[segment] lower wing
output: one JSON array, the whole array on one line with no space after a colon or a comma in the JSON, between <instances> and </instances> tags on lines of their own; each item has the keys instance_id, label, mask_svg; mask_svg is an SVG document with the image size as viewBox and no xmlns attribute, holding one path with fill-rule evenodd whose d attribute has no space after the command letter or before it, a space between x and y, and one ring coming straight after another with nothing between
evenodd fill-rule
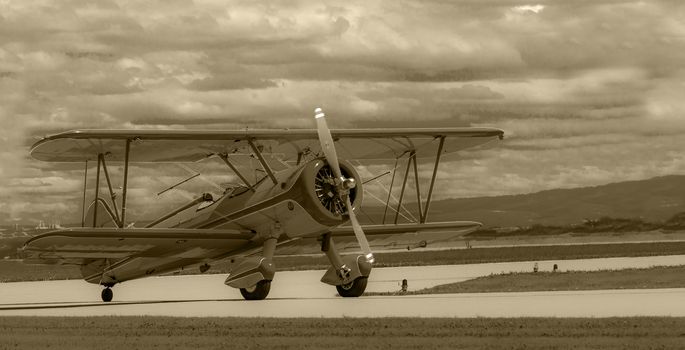
<instances>
[{"instance_id":1,"label":"lower wing","mask_svg":"<svg viewBox=\"0 0 685 350\"><path fill-rule=\"evenodd\" d=\"M185 266L202 263L226 257L229 253L239 253L255 247L252 239L255 233L227 230L171 229L161 228L132 228L128 229L106 228L74 228L47 232L29 239L21 249L20 254L26 264L72 264L80 266L84 279L92 283L116 283L141 277L176 270Z\"/></svg>"},{"instance_id":2,"label":"lower wing","mask_svg":"<svg viewBox=\"0 0 685 350\"><path fill-rule=\"evenodd\" d=\"M399 234L403 233L422 232L447 231L460 235L464 235L474 231L482 226L480 222L466 221L455 221L451 222L443 222L416 224L403 224L381 225L362 225L365 235ZM351 226L344 226L331 229L332 236L353 236L354 234Z\"/></svg>"}]
</instances>

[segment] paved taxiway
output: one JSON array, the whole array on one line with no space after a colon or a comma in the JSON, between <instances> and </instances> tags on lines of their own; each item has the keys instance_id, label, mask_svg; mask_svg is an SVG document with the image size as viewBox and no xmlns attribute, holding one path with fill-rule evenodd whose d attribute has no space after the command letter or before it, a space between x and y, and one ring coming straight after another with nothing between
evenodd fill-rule
<instances>
[{"instance_id":1,"label":"paved taxiway","mask_svg":"<svg viewBox=\"0 0 685 350\"><path fill-rule=\"evenodd\" d=\"M224 275L169 276L130 281L114 287L114 302L107 304L98 301L101 287L81 281L18 282L0 284L0 315L41 315L64 316L135 315L186 316L313 317L517 317L525 316L592 317L627 316L685 316L685 289L627 290L556 292L450 294L435 295L372 297L345 299L336 296L335 289L318 281L324 271L290 271L277 273L268 300L254 302L243 301L238 291L223 285ZM464 280L494 273L532 270L533 262L383 268L374 268L367 291L397 291L402 279L407 278L411 290ZM665 256L659 257L617 258L552 261L538 261L540 270L551 270L554 263L559 264L561 270L589 270L685 264L685 256Z\"/></svg>"}]
</instances>

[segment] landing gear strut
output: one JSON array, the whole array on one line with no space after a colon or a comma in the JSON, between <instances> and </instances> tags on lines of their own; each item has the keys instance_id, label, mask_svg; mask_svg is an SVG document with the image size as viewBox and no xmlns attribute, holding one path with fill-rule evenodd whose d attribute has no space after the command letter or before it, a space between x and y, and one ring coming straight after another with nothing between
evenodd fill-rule
<instances>
[{"instance_id":1,"label":"landing gear strut","mask_svg":"<svg viewBox=\"0 0 685 350\"><path fill-rule=\"evenodd\" d=\"M110 302L113 298L113 292L110 287L106 287L106 288L102 290L101 295L103 302Z\"/></svg>"}]
</instances>

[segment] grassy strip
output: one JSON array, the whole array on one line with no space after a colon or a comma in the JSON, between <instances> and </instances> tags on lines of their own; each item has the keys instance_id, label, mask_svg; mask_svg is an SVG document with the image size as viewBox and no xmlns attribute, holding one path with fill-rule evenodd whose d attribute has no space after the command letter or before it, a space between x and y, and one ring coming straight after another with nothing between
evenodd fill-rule
<instances>
[{"instance_id":1,"label":"grassy strip","mask_svg":"<svg viewBox=\"0 0 685 350\"><path fill-rule=\"evenodd\" d=\"M685 242L659 242L651 243L597 244L557 246L542 246L462 249L438 251L411 251L376 254L376 267L441 265L542 260L584 259L593 258L649 256L664 255L678 255L685 254ZM77 266L57 266L25 265L20 262L2 260L0 264L0 282L31 280L80 279L81 275ZM326 269L329 265L327 258L322 256L288 256L275 258L275 264L279 270L297 270ZM214 264L209 273L228 273L230 264L225 262ZM191 269L182 272L186 274L197 274L198 270Z\"/></svg>"},{"instance_id":2,"label":"grassy strip","mask_svg":"<svg viewBox=\"0 0 685 350\"><path fill-rule=\"evenodd\" d=\"M178 318L156 317L0 317L0 348L101 349L139 349L158 348L167 349L214 348L343 349L356 348L431 349L517 349L583 348L592 349L637 349L682 348L685 337L685 318L594 318L564 319L560 318L476 319L426 319L404 318L360 319L275 319L253 318Z\"/></svg>"},{"instance_id":3,"label":"grassy strip","mask_svg":"<svg viewBox=\"0 0 685 350\"><path fill-rule=\"evenodd\" d=\"M416 266L466 264L519 261L552 260L579 259L617 257L655 256L660 255L678 255L685 254L685 242L657 242L651 243L594 244L580 245L534 246L491 248L479 248L432 251L419 250L388 253L377 253L375 267ZM326 256L293 256L291 257L277 257L275 263L280 270L316 269L323 269L328 268L329 264Z\"/></svg>"},{"instance_id":4,"label":"grassy strip","mask_svg":"<svg viewBox=\"0 0 685 350\"><path fill-rule=\"evenodd\" d=\"M79 267L70 265L31 265L25 264L20 261L8 260L2 260L0 263L0 282L31 281L53 280L80 279L82 278Z\"/></svg>"},{"instance_id":5,"label":"grassy strip","mask_svg":"<svg viewBox=\"0 0 685 350\"><path fill-rule=\"evenodd\" d=\"M642 269L634 269L591 271L504 273L481 277L466 281L441 285L403 294L434 294L459 293L510 292L548 291L565 290L635 289L660 288L685 288L685 266L676 266L674 267L657 267ZM366 293L366 295L394 295L398 293Z\"/></svg>"}]
</instances>

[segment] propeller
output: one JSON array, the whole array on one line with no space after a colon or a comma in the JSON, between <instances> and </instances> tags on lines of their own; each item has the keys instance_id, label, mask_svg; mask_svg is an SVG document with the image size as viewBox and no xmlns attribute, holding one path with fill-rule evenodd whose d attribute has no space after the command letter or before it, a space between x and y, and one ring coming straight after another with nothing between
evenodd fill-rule
<instances>
[{"instance_id":1,"label":"propeller","mask_svg":"<svg viewBox=\"0 0 685 350\"><path fill-rule=\"evenodd\" d=\"M367 239L360 224L359 223L353 210L348 191L356 186L354 178L345 178L342 174L332 136L326 122L324 113L321 108L315 108L315 117L317 124L317 131L322 150L328 163L332 170L335 177L333 180L337 189L337 196L341 197L345 201L347 213L350 219L351 224L357 240L365 256L368 263L374 263L375 259L371 250Z\"/></svg>"}]
</instances>

